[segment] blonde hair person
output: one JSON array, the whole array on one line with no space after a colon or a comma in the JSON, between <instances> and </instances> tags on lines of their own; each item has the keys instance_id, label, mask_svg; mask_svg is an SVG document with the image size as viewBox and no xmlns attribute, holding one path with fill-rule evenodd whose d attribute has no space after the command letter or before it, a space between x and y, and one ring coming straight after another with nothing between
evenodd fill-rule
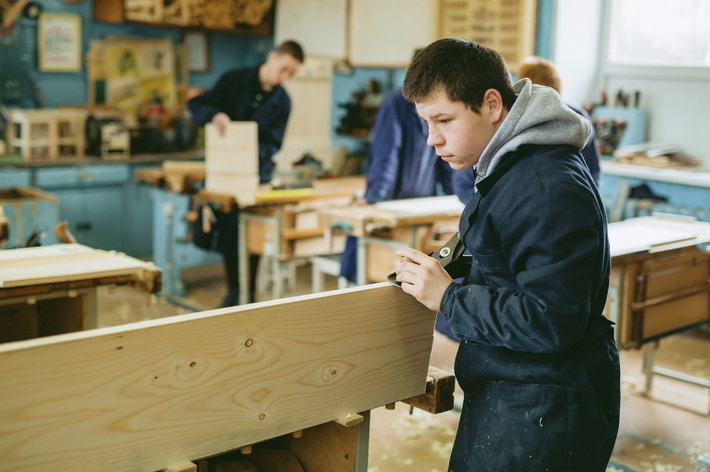
<instances>
[{"instance_id":1,"label":"blonde hair person","mask_svg":"<svg viewBox=\"0 0 710 472\"><path fill-rule=\"evenodd\" d=\"M528 56L519 64L518 71L518 80L525 78L530 79L533 84L547 86L552 88L561 94L562 88L562 82L558 70L552 61L536 56ZM593 128L592 133L589 140L581 152L593 178L598 186L600 181L600 169L599 165L600 155L596 141L596 135ZM591 122L590 116L583 109L567 104L573 110Z\"/></svg>"}]
</instances>

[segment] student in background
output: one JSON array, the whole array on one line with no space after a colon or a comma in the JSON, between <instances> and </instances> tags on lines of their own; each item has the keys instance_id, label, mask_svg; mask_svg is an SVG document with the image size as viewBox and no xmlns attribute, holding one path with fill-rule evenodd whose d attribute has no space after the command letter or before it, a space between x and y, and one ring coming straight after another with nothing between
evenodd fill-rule
<instances>
[{"instance_id":1,"label":"student in background","mask_svg":"<svg viewBox=\"0 0 710 472\"><path fill-rule=\"evenodd\" d=\"M493 50L461 39L444 39L434 42L417 55L407 72L402 92L429 126L428 143L455 170L475 169L475 187L460 220L460 235L474 262L463 283L455 283L437 260L411 248L398 249L396 255L406 258L395 271L404 291L446 318L460 341L454 371L465 396L448 470L452 472L561 471L605 472L613 448L619 424L620 391L619 360L611 323L602 313L609 284L610 258L605 208L580 152L589 139L592 125L565 105L556 91L524 79L512 84L502 57Z\"/></svg>"},{"instance_id":2,"label":"student in background","mask_svg":"<svg viewBox=\"0 0 710 472\"><path fill-rule=\"evenodd\" d=\"M258 126L259 170L260 183L271 182L274 167L273 156L281 147L291 108L290 98L282 84L296 73L304 61L304 51L297 42L288 40L268 53L266 60L255 67L233 69L223 74L212 89L190 100L187 104L194 124L201 125L212 122L222 134L231 121L256 121ZM259 256L250 256L250 301L239 300L239 284L237 244L238 212L224 213L214 210L214 231L203 232L203 212L201 207L198 211L198 220L195 225L195 244L205 249L215 250L222 253L227 277L228 291L222 306L229 306L254 301L254 279Z\"/></svg>"},{"instance_id":3,"label":"student in background","mask_svg":"<svg viewBox=\"0 0 710 472\"><path fill-rule=\"evenodd\" d=\"M518 65L517 79L529 78L533 84L548 86L561 93L562 85L558 70L552 62L541 57L531 56L526 58ZM596 184L600 184L600 156L595 133L592 127L592 134L581 152L585 162ZM461 172L456 176L455 185L456 193L465 204L472 194L473 184L473 175L469 172ZM591 122L589 115L581 108L568 104L567 105L573 110Z\"/></svg>"},{"instance_id":4,"label":"student in background","mask_svg":"<svg viewBox=\"0 0 710 472\"><path fill-rule=\"evenodd\" d=\"M364 197L355 201L355 205L372 204L388 200L435 196L440 194L453 195L453 169L436 156L434 149L427 145L427 126L419 117L413 104L404 99L399 88L387 93L380 106L373 128L373 137L369 152L366 171L366 189ZM356 283L357 275L357 237L348 236L341 259L341 268L340 275L352 283ZM454 340L454 338L445 319L437 316L436 329Z\"/></svg>"},{"instance_id":5,"label":"student in background","mask_svg":"<svg viewBox=\"0 0 710 472\"><path fill-rule=\"evenodd\" d=\"M435 196L440 192L444 194L453 194L453 170L436 156L435 151L427 145L427 127L417 114L414 105L403 98L399 88L387 93L380 106L372 131L373 136L369 151L366 172L366 188L364 198L355 201L355 205L372 204L388 200ZM345 249L341 259L341 275L354 284L356 281L356 256L357 238L348 236Z\"/></svg>"}]
</instances>

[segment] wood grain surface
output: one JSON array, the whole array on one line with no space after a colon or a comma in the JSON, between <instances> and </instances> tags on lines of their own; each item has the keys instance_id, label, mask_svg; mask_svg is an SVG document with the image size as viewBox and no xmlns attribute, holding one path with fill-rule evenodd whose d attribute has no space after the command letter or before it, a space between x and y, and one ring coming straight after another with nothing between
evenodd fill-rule
<instances>
[{"instance_id":1,"label":"wood grain surface","mask_svg":"<svg viewBox=\"0 0 710 472\"><path fill-rule=\"evenodd\" d=\"M0 345L0 471L69 470L159 470L176 461L194 460L313 426L424 393L433 336L434 314L396 287L385 283L184 315L119 326Z\"/></svg>"}]
</instances>

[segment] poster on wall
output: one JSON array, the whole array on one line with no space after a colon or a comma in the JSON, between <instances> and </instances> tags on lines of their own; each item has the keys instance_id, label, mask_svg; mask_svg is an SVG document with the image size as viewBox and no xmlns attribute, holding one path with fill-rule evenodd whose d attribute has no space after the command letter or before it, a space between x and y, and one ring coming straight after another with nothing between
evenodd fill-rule
<instances>
[{"instance_id":1,"label":"poster on wall","mask_svg":"<svg viewBox=\"0 0 710 472\"><path fill-rule=\"evenodd\" d=\"M39 17L38 36L38 70L45 71L74 72L81 70L81 16L74 14L44 13Z\"/></svg>"},{"instance_id":2,"label":"poster on wall","mask_svg":"<svg viewBox=\"0 0 710 472\"><path fill-rule=\"evenodd\" d=\"M166 38L154 39L119 39L103 42L103 74L106 81L106 103L114 106L119 110L129 113L140 113L154 103L173 111L177 105L175 74L175 54L172 41Z\"/></svg>"}]
</instances>

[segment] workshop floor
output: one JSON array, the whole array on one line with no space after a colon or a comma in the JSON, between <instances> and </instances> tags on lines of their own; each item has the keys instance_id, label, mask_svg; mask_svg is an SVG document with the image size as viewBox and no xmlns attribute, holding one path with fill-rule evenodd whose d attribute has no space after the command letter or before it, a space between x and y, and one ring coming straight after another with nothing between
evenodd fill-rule
<instances>
[{"instance_id":1,"label":"workshop floor","mask_svg":"<svg viewBox=\"0 0 710 472\"><path fill-rule=\"evenodd\" d=\"M651 395L643 395L645 377L641 369L643 351L621 351L622 371L622 416L619 436L608 472L689 472L710 470L699 465L697 457L706 453L710 458L710 390L655 375ZM457 425L458 415L456 411L432 415L398 402L395 410L377 409L372 411L368 472L445 472ZM145 294L127 287L101 288L99 294L99 326L107 326L216 308L226 291L220 266L187 270L183 275L189 297L169 301L158 296L149 304ZM656 351L656 365L710 380L710 334L706 330L666 337ZM446 337L436 334L430 365L451 371L457 345ZM288 291L287 296L307 293L311 290L309 265L298 268L296 289ZM265 301L271 295L264 293L257 298ZM460 405L460 391L456 390L456 400ZM337 288L334 279L327 289Z\"/></svg>"}]
</instances>

